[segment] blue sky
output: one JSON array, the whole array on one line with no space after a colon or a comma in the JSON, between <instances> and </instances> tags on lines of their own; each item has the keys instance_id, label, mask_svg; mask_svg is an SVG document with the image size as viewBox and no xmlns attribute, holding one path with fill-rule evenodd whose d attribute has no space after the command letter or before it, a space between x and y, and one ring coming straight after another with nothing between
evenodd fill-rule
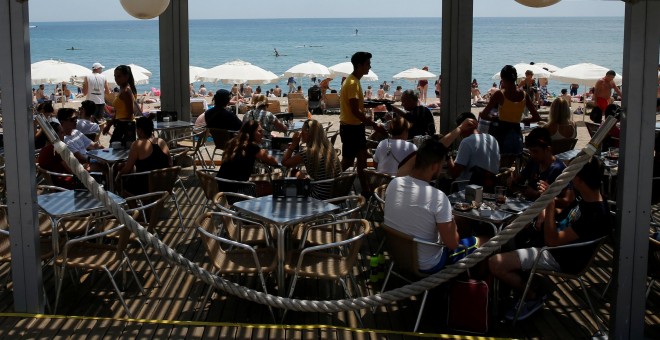
<instances>
[{"instance_id":1,"label":"blue sky","mask_svg":"<svg viewBox=\"0 0 660 340\"><path fill-rule=\"evenodd\" d=\"M441 0L392 0L362 1L348 0L314 1L312 6L310 0L286 0L280 1L266 0L252 0L248 2L216 0L189 0L190 19L218 19L309 18L388 17L441 17ZM541 9L524 7L513 0L474 0L474 14L478 17L503 17L570 16L624 16L624 2L617 0L564 0L553 6ZM29 0L30 18L31 22L60 21L127 20L132 19L121 7L119 0Z\"/></svg>"}]
</instances>

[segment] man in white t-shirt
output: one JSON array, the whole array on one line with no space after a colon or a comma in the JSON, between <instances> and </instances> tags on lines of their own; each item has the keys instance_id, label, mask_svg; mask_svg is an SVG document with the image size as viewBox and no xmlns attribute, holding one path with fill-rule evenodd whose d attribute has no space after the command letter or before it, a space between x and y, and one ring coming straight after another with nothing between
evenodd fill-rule
<instances>
[{"instance_id":1,"label":"man in white t-shirt","mask_svg":"<svg viewBox=\"0 0 660 340\"><path fill-rule=\"evenodd\" d=\"M500 162L500 155L498 142L492 135L480 133L476 127L466 130L462 130L461 134L463 138L459 146L456 158L455 160L449 159L448 169L451 176L458 180L470 180L474 171L478 171L482 174L484 170L494 177L499 172ZM468 126L476 126L476 116L469 112L464 112L457 117L456 121L457 125L461 125L465 120L471 120L475 123Z\"/></svg>"},{"instance_id":2,"label":"man in white t-shirt","mask_svg":"<svg viewBox=\"0 0 660 340\"><path fill-rule=\"evenodd\" d=\"M386 225L419 239L430 242L441 243L445 247L439 247L418 244L418 258L420 271L427 273L434 273L442 269L445 265L458 259L453 252L460 244L466 246L470 250L474 250L479 244L475 236L460 240L452 214L452 207L447 197L443 192L429 184L441 173L442 163L448 149L436 138L431 138L420 147L415 158L415 163L410 175L393 179L387 187L384 220Z\"/></svg>"},{"instance_id":3,"label":"man in white t-shirt","mask_svg":"<svg viewBox=\"0 0 660 340\"><path fill-rule=\"evenodd\" d=\"M87 76L83 84L83 93L87 96L87 100L93 101L96 105L96 112L89 117L98 122L102 118L105 110L105 95L111 93L106 78L102 73L104 66L99 63L94 63L92 67L92 74Z\"/></svg>"}]
</instances>

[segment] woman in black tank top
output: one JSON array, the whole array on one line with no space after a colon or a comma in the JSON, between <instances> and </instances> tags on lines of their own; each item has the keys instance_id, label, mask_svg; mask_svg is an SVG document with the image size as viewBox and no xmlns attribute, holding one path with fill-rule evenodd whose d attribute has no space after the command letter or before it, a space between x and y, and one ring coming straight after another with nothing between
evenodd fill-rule
<instances>
[{"instance_id":1,"label":"woman in black tank top","mask_svg":"<svg viewBox=\"0 0 660 340\"><path fill-rule=\"evenodd\" d=\"M137 139L131 146L127 162L124 165L118 172L117 179L123 174L134 172L143 172L170 167L172 166L172 160L169 154L169 149L166 142L159 138L153 136L153 124L152 120L146 117L137 118L136 125ZM148 181L145 175L130 177L130 181L124 181L124 190L129 192L134 195L144 194L148 192Z\"/></svg>"}]
</instances>

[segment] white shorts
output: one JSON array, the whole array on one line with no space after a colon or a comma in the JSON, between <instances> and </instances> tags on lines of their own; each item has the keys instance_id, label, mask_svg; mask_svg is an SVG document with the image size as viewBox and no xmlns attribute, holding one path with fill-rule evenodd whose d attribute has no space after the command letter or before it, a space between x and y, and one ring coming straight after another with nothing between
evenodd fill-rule
<instances>
[{"instance_id":1,"label":"white shorts","mask_svg":"<svg viewBox=\"0 0 660 340\"><path fill-rule=\"evenodd\" d=\"M518 249L514 251L517 253L521 263L521 270L526 271L530 271L533 265L536 258L540 254L542 254L537 266L537 269L558 271L560 270L560 266L549 251L541 252L541 248L527 248L523 249Z\"/></svg>"}]
</instances>

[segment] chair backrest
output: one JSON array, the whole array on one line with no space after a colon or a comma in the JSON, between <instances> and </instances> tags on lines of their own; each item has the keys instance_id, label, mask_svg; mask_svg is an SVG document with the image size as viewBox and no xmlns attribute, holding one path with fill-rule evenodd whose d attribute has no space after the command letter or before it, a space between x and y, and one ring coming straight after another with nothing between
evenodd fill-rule
<instances>
[{"instance_id":1,"label":"chair backrest","mask_svg":"<svg viewBox=\"0 0 660 340\"><path fill-rule=\"evenodd\" d=\"M216 172L211 170L212 171L204 170L197 170L196 173L200 181L200 185L202 189L207 200L213 200L218 192L218 186L215 180L215 176Z\"/></svg>"},{"instance_id":2,"label":"chair backrest","mask_svg":"<svg viewBox=\"0 0 660 340\"><path fill-rule=\"evenodd\" d=\"M346 196L350 195L352 189L356 178L358 173L343 173L339 176L334 178L333 186L331 192L331 197L337 197Z\"/></svg>"},{"instance_id":3,"label":"chair backrest","mask_svg":"<svg viewBox=\"0 0 660 340\"><path fill-rule=\"evenodd\" d=\"M226 213L236 213L232 208L233 203L254 198L254 196L251 196L237 193L227 192L218 192L213 199L214 205L220 210Z\"/></svg>"},{"instance_id":4,"label":"chair backrest","mask_svg":"<svg viewBox=\"0 0 660 340\"><path fill-rule=\"evenodd\" d=\"M588 260L582 268L578 271L574 273L567 273L551 271L543 270L537 270L538 273L557 276L572 277L579 277L584 275L588 270L595 259L601 247L604 243L608 236L607 235L597 239L589 241L557 247L555 248L565 248L592 247L592 252Z\"/></svg>"},{"instance_id":5,"label":"chair backrest","mask_svg":"<svg viewBox=\"0 0 660 340\"><path fill-rule=\"evenodd\" d=\"M577 142L577 138L572 138L570 139L563 139L553 140L552 142L552 146L553 154L557 154L571 150L573 150Z\"/></svg>"},{"instance_id":6,"label":"chair backrest","mask_svg":"<svg viewBox=\"0 0 660 340\"><path fill-rule=\"evenodd\" d=\"M288 100L295 99L305 99L303 94L301 93L291 93L287 95Z\"/></svg>"},{"instance_id":7,"label":"chair backrest","mask_svg":"<svg viewBox=\"0 0 660 340\"><path fill-rule=\"evenodd\" d=\"M419 272L418 251L418 247L412 236L392 228L382 223L383 228L386 233L385 239L387 248L391 258L399 267L418 276L427 276Z\"/></svg>"},{"instance_id":8,"label":"chair backrest","mask_svg":"<svg viewBox=\"0 0 660 340\"><path fill-rule=\"evenodd\" d=\"M197 218L195 222L199 229L203 230L207 233L199 232L201 240L205 247L207 255L211 261L215 268L221 268L223 263L225 251L221 246L222 245L207 234L217 235L219 230L216 225L217 221L211 213L205 213Z\"/></svg>"},{"instance_id":9,"label":"chair backrest","mask_svg":"<svg viewBox=\"0 0 660 340\"><path fill-rule=\"evenodd\" d=\"M281 112L281 104L279 100L275 99L268 99L268 111L272 112L273 113L277 113Z\"/></svg>"},{"instance_id":10,"label":"chair backrest","mask_svg":"<svg viewBox=\"0 0 660 340\"><path fill-rule=\"evenodd\" d=\"M324 202L340 206L343 210L334 214L335 219L356 219L360 217L361 211L364 207L366 203L366 199L360 195L348 195L350 196L345 196L333 198L326 200Z\"/></svg>"},{"instance_id":11,"label":"chair backrest","mask_svg":"<svg viewBox=\"0 0 660 340\"><path fill-rule=\"evenodd\" d=\"M382 210L384 207L386 196L387 186L388 188L389 183L385 184L383 184L378 187L374 190L374 196L375 198L381 206Z\"/></svg>"},{"instance_id":12,"label":"chair backrest","mask_svg":"<svg viewBox=\"0 0 660 340\"><path fill-rule=\"evenodd\" d=\"M190 102L190 109L191 115L192 117L196 117L204 113L205 111L205 107L203 102L199 101L192 101L194 102Z\"/></svg>"},{"instance_id":13,"label":"chair backrest","mask_svg":"<svg viewBox=\"0 0 660 340\"><path fill-rule=\"evenodd\" d=\"M363 170L367 180L367 186L366 190L369 192L373 192L381 185L389 183L394 177L388 174L378 172L374 169L365 169Z\"/></svg>"},{"instance_id":14,"label":"chair backrest","mask_svg":"<svg viewBox=\"0 0 660 340\"><path fill-rule=\"evenodd\" d=\"M598 129L599 129L599 125L595 123L585 121L584 123L590 135L590 137L593 137Z\"/></svg>"},{"instance_id":15,"label":"chair backrest","mask_svg":"<svg viewBox=\"0 0 660 340\"><path fill-rule=\"evenodd\" d=\"M338 93L329 93L325 95L325 103L326 109L338 109L340 108L340 104L339 95Z\"/></svg>"},{"instance_id":16,"label":"chair backrest","mask_svg":"<svg viewBox=\"0 0 660 340\"><path fill-rule=\"evenodd\" d=\"M308 105L307 100L303 99L289 99L288 106L288 112L293 114L294 118L307 118L308 109Z\"/></svg>"},{"instance_id":17,"label":"chair backrest","mask_svg":"<svg viewBox=\"0 0 660 340\"><path fill-rule=\"evenodd\" d=\"M39 175L43 178L46 183L51 186L55 186L64 187L68 189L73 189L75 185L75 179L74 175L70 174L58 173L54 172L44 169L37 165L37 171Z\"/></svg>"},{"instance_id":18,"label":"chair backrest","mask_svg":"<svg viewBox=\"0 0 660 340\"><path fill-rule=\"evenodd\" d=\"M229 140L235 136L236 132L225 129L209 128L208 127L208 131L212 138L216 148L224 151L226 145Z\"/></svg>"},{"instance_id":19,"label":"chair backrest","mask_svg":"<svg viewBox=\"0 0 660 340\"><path fill-rule=\"evenodd\" d=\"M166 191L171 193L178 178L178 175L182 169L178 166L168 168L152 170L149 174L148 178L149 184L149 192L160 191Z\"/></svg>"},{"instance_id":20,"label":"chair backrest","mask_svg":"<svg viewBox=\"0 0 660 340\"><path fill-rule=\"evenodd\" d=\"M218 187L218 191L233 192L238 193L255 197L257 196L256 184L252 182L246 181L237 181L225 179L224 178L214 177Z\"/></svg>"},{"instance_id":21,"label":"chair backrest","mask_svg":"<svg viewBox=\"0 0 660 340\"><path fill-rule=\"evenodd\" d=\"M128 197L126 199L126 203L129 208L125 210L129 213L137 212L142 215L141 219L146 225L147 230L150 232L154 232L160 219L160 215L165 203L168 198L168 192L164 191L159 191L155 192L151 192L146 194Z\"/></svg>"}]
</instances>

